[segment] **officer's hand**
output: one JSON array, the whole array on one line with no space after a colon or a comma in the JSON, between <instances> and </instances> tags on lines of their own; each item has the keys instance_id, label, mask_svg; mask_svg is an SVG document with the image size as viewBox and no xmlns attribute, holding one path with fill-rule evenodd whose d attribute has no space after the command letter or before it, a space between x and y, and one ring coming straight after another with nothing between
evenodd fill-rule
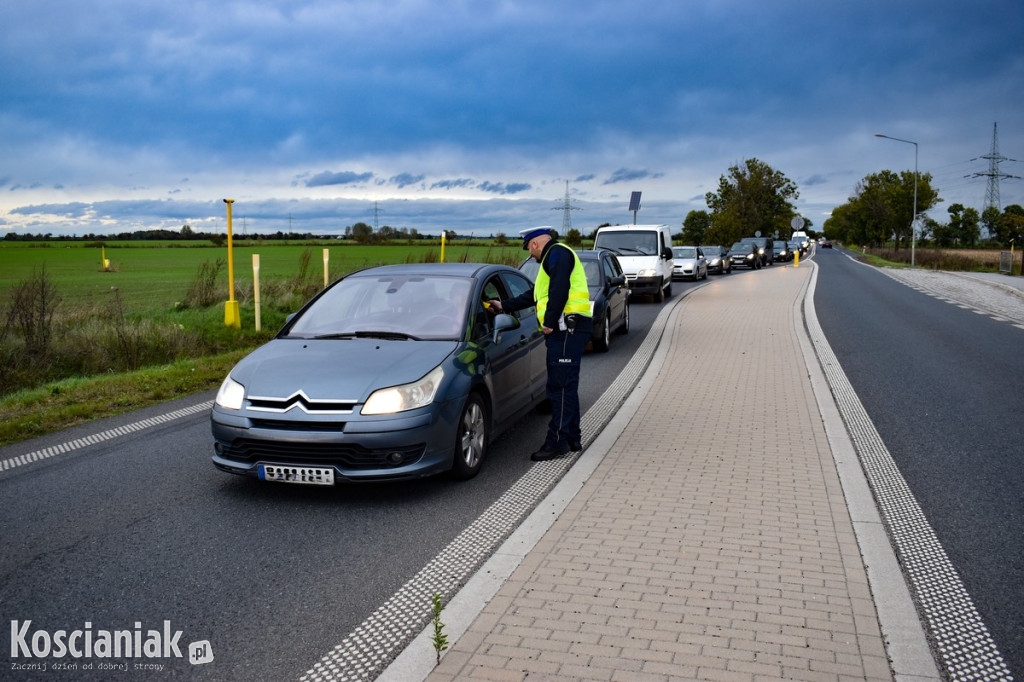
<instances>
[{"instance_id":1,"label":"officer's hand","mask_svg":"<svg viewBox=\"0 0 1024 682\"><path fill-rule=\"evenodd\" d=\"M546 326L542 326L542 332L546 335L553 333L554 329Z\"/></svg>"},{"instance_id":2,"label":"officer's hand","mask_svg":"<svg viewBox=\"0 0 1024 682\"><path fill-rule=\"evenodd\" d=\"M485 302L485 309L486 309L493 314L496 314L503 311L502 306L500 300L493 299Z\"/></svg>"}]
</instances>

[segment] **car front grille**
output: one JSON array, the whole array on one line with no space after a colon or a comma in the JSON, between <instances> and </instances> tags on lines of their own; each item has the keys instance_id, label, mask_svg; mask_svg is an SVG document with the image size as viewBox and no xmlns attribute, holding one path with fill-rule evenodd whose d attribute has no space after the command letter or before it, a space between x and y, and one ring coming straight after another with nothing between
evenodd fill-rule
<instances>
[{"instance_id":1,"label":"car front grille","mask_svg":"<svg viewBox=\"0 0 1024 682\"><path fill-rule=\"evenodd\" d=\"M252 428L257 428L281 431L312 432L344 432L347 423L343 421L326 422L322 421L311 422L305 421L278 420L258 418L252 418L250 421Z\"/></svg>"},{"instance_id":2,"label":"car front grille","mask_svg":"<svg viewBox=\"0 0 1024 682\"><path fill-rule=\"evenodd\" d=\"M351 470L401 467L414 463L421 458L425 450L425 444L418 444L401 448L372 450L356 445L344 445L325 443L294 443L248 439L238 439L223 449L222 456L232 460L254 463L261 461L275 461L293 464L326 465L333 464ZM396 452L402 457L395 461L389 456Z\"/></svg>"}]
</instances>

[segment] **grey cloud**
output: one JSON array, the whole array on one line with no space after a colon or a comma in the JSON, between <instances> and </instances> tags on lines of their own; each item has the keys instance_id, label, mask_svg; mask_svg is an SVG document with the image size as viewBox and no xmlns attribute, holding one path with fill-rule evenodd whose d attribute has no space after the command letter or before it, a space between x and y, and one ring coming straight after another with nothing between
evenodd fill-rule
<instances>
[{"instance_id":1,"label":"grey cloud","mask_svg":"<svg viewBox=\"0 0 1024 682\"><path fill-rule=\"evenodd\" d=\"M408 173L401 173L390 178L389 182L396 185L401 188L422 182L425 176L423 174L415 175Z\"/></svg>"},{"instance_id":2,"label":"grey cloud","mask_svg":"<svg viewBox=\"0 0 1024 682\"><path fill-rule=\"evenodd\" d=\"M616 171L607 179L602 184L607 185L622 182L626 182L650 178L659 178L663 176L663 173L654 173L646 169L642 170L621 168Z\"/></svg>"},{"instance_id":3,"label":"grey cloud","mask_svg":"<svg viewBox=\"0 0 1024 682\"><path fill-rule=\"evenodd\" d=\"M532 186L528 183L494 183L486 181L478 185L478 189L489 193L506 195L513 194L529 190Z\"/></svg>"},{"instance_id":4,"label":"grey cloud","mask_svg":"<svg viewBox=\"0 0 1024 682\"><path fill-rule=\"evenodd\" d=\"M467 178L461 178L457 179L443 180L435 182L431 185L431 189L447 189L472 187L475 185L475 181Z\"/></svg>"},{"instance_id":5,"label":"grey cloud","mask_svg":"<svg viewBox=\"0 0 1024 682\"><path fill-rule=\"evenodd\" d=\"M372 172L357 173L350 171L333 172L325 171L313 176L305 182L305 187L311 187L337 185L352 184L368 181L374 177Z\"/></svg>"}]
</instances>

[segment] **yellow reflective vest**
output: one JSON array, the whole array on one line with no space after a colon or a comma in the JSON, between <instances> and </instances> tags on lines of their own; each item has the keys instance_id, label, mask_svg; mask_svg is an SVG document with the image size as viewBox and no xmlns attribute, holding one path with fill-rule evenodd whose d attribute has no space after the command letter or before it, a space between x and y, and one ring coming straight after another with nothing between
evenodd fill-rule
<instances>
[{"instance_id":1,"label":"yellow reflective vest","mask_svg":"<svg viewBox=\"0 0 1024 682\"><path fill-rule=\"evenodd\" d=\"M534 293L537 308L538 324L543 326L549 294L550 279L543 266L543 262L554 248L566 248L574 259L574 266L570 275L570 285L568 298L562 314L570 314L575 313L590 317L591 313L588 288L584 269L575 251L566 245L556 242L543 257L535 282Z\"/></svg>"}]
</instances>

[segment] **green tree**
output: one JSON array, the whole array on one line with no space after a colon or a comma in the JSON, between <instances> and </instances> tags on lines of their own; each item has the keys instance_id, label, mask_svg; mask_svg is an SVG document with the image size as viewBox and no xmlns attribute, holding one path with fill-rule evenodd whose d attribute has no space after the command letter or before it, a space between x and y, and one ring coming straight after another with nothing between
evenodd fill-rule
<instances>
[{"instance_id":1,"label":"green tree","mask_svg":"<svg viewBox=\"0 0 1024 682\"><path fill-rule=\"evenodd\" d=\"M824 230L831 238L850 243L870 245L880 245L893 238L898 249L902 243L910 241L912 220L914 216L914 185L917 178L917 215L925 212L941 199L931 185L931 175L926 173L917 175L912 171L904 171L898 174L890 170L884 170L867 176L858 183L853 194L846 203L834 209L831 217L825 222Z\"/></svg>"},{"instance_id":2,"label":"green tree","mask_svg":"<svg viewBox=\"0 0 1024 682\"><path fill-rule=\"evenodd\" d=\"M995 206L989 206L981 213L981 222L987 233L990 240L998 242L1001 229L1000 224L1002 220L1002 215Z\"/></svg>"},{"instance_id":3,"label":"green tree","mask_svg":"<svg viewBox=\"0 0 1024 682\"><path fill-rule=\"evenodd\" d=\"M701 245L706 243L707 234L711 226L711 216L707 211L701 210L694 210L689 212L684 220L681 238L684 244Z\"/></svg>"},{"instance_id":4,"label":"green tree","mask_svg":"<svg viewBox=\"0 0 1024 682\"><path fill-rule=\"evenodd\" d=\"M720 176L718 192L708 192L705 196L706 203L711 210L711 226L705 237L710 243L730 244L745 236L752 236L758 231L764 236L773 235L777 230L780 234L787 234L789 222L796 213L795 207L789 202L799 197L797 186L783 174L758 159L748 159L740 166L732 166L726 175Z\"/></svg>"},{"instance_id":5,"label":"green tree","mask_svg":"<svg viewBox=\"0 0 1024 682\"><path fill-rule=\"evenodd\" d=\"M568 232L565 238L565 243L570 246L577 248L582 245L582 235L579 230L575 228L571 228Z\"/></svg>"},{"instance_id":6,"label":"green tree","mask_svg":"<svg viewBox=\"0 0 1024 682\"><path fill-rule=\"evenodd\" d=\"M373 242L375 237L372 226L369 225L363 222L358 222L353 225L351 229L351 238L360 244L368 244Z\"/></svg>"},{"instance_id":7,"label":"green tree","mask_svg":"<svg viewBox=\"0 0 1024 682\"><path fill-rule=\"evenodd\" d=\"M950 216L950 230L955 244L963 246L974 246L980 235L980 216L976 208L970 207L965 208L962 204L954 203L947 210Z\"/></svg>"},{"instance_id":8,"label":"green tree","mask_svg":"<svg viewBox=\"0 0 1024 682\"><path fill-rule=\"evenodd\" d=\"M1000 224L1000 230L999 240L1001 244L1008 245L1012 243L1016 245L1018 249L1024 248L1024 207L1016 204L1005 207Z\"/></svg>"}]
</instances>

